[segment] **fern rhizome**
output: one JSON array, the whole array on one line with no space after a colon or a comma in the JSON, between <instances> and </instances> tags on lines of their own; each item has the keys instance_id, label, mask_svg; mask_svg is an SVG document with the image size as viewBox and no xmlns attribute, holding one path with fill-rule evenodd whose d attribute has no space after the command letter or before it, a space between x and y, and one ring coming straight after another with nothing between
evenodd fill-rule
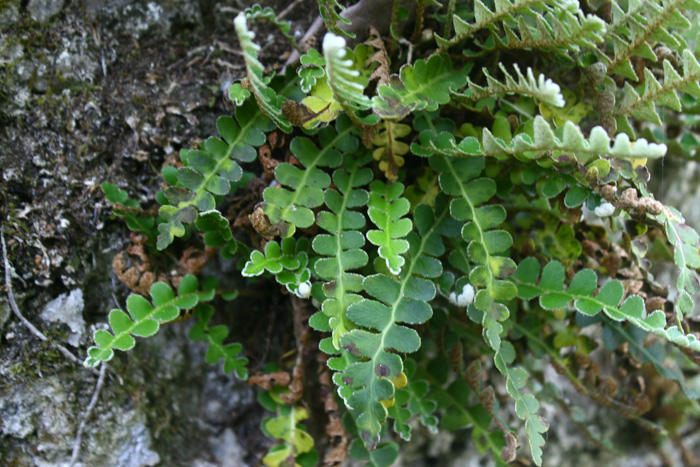
<instances>
[{"instance_id":1,"label":"fern rhizome","mask_svg":"<svg viewBox=\"0 0 700 467\"><path fill-rule=\"evenodd\" d=\"M326 31L317 49L294 42L289 23L276 19L273 10L256 6L239 13L234 22L246 66L245 76L228 90L236 111L217 120L218 132L195 149L182 149L179 164L162 168L167 187L158 193L159 210L145 210L114 185L103 184L105 195L135 235L129 254L160 262L183 255L184 273L158 277L148 270L138 282L119 276L134 291L123 310L109 314L110 331L97 331L85 365L94 366L157 332L163 323L193 318L190 337L208 344L207 360L248 379L247 358L255 351L229 341L226 325L212 326L223 300L254 300L238 292L260 283L278 290L279 315L289 313L289 331L297 356L267 354L266 370L250 375L250 382L262 388L260 403L275 415L264 420L262 431L279 442L261 460L266 466L336 465L348 455L381 467L396 462L400 443L419 428L428 433L469 428L480 451L492 451L495 463L509 463L526 450L537 465L542 465L549 422L543 417L542 402L567 410L561 390L548 385L546 366L553 367L573 390L636 424L656 440L677 436L685 418L697 416L700 386L689 378L700 359L697 321L692 320L700 263L698 236L677 210L654 199L646 185L654 158L697 158L696 117L700 96L698 0L634 0L578 2L554 0L387 1L392 14L386 37L372 27L368 39L346 32L352 19L335 0L317 0ZM282 73L266 72L253 30L257 21L270 23L303 54ZM217 251L242 286L235 292L221 290L216 280L194 277ZM611 446L575 416L573 422L599 447ZM661 398L652 386L664 380L681 390ZM672 285L656 281L664 262L675 279ZM680 122L670 132L664 121Z\"/></svg>"}]
</instances>

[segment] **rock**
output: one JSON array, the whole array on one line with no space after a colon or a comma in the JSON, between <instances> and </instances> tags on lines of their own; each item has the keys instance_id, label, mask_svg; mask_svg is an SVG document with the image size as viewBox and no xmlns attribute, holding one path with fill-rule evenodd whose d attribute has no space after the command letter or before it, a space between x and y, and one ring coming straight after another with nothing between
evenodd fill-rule
<instances>
[{"instance_id":1,"label":"rock","mask_svg":"<svg viewBox=\"0 0 700 467\"><path fill-rule=\"evenodd\" d=\"M64 4L64 0L30 0L27 6L27 9L32 19L38 22L43 23L59 13L62 9Z\"/></svg>"},{"instance_id":2,"label":"rock","mask_svg":"<svg viewBox=\"0 0 700 467\"><path fill-rule=\"evenodd\" d=\"M248 465L244 460L244 456L245 452L240 445L236 436L230 428L226 428L220 436L210 438L212 448L212 452L217 461L217 465L221 467L245 467Z\"/></svg>"},{"instance_id":3,"label":"rock","mask_svg":"<svg viewBox=\"0 0 700 467\"><path fill-rule=\"evenodd\" d=\"M71 345L75 347L79 346L80 340L85 331L85 323L82 314L84 308L83 293L81 289L76 289L67 294L62 294L47 304L44 308L41 314L42 319L48 322L58 322L65 323L73 333L65 340Z\"/></svg>"}]
</instances>

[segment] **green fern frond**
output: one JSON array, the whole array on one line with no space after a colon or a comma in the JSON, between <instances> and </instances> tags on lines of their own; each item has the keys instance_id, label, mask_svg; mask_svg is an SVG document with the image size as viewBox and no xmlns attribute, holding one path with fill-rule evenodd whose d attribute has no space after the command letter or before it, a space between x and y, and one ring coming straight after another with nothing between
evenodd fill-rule
<instances>
[{"instance_id":1,"label":"green fern frond","mask_svg":"<svg viewBox=\"0 0 700 467\"><path fill-rule=\"evenodd\" d=\"M375 125L378 120L376 116L370 115L361 118L357 113L371 108L371 100L364 93L364 80L360 79L361 74L353 65L353 60L347 58L347 52L345 39L332 33L328 33L324 36L323 45L323 53L326 64L326 71L328 82L334 97L356 126L361 128L366 125Z\"/></svg>"},{"instance_id":2,"label":"green fern frond","mask_svg":"<svg viewBox=\"0 0 700 467\"><path fill-rule=\"evenodd\" d=\"M263 76L264 68L258 59L258 52L260 48L257 44L253 42L254 34L247 29L246 13L241 13L234 19L234 24L239 41L244 55L244 59L246 66L248 84L262 112L272 120L278 128L287 133L291 132L292 126L290 122L283 116L281 108L285 98L276 94L274 90L267 85Z\"/></svg>"},{"instance_id":3,"label":"green fern frond","mask_svg":"<svg viewBox=\"0 0 700 467\"><path fill-rule=\"evenodd\" d=\"M345 32L339 25L340 23L351 24L349 20L341 16L340 13L346 8L335 0L317 0L321 16L323 20L326 30L336 35L343 35L348 37L355 38L354 34Z\"/></svg>"},{"instance_id":4,"label":"green fern frond","mask_svg":"<svg viewBox=\"0 0 700 467\"><path fill-rule=\"evenodd\" d=\"M496 183L490 178L480 176L485 166L484 158L456 159L439 156L430 157L430 166L440 174L439 182L443 192L454 197L450 204L450 214L456 220L465 223L462 229L462 236L468 244L467 250L470 260L477 265L470 271L469 281L477 290L474 300L474 305L483 315L481 320L485 339L494 350L499 351L503 328L500 323L509 317L509 311L504 304L515 297L516 290L512 283L505 279L516 271L515 261L504 255L512 244L512 236L504 230L494 229L505 221L507 211L500 205L485 205L496 193Z\"/></svg>"},{"instance_id":5,"label":"green fern frond","mask_svg":"<svg viewBox=\"0 0 700 467\"><path fill-rule=\"evenodd\" d=\"M338 118L337 123L337 131L330 126L322 128L319 132L319 138L323 149L319 149L311 139L304 137L294 137L289 148L302 165L303 170L287 162L278 165L275 170L275 176L280 185L266 188L262 195L266 204L264 210L273 228L277 230L282 237L291 237L298 228L308 228L314 224L315 216L312 210L323 203L323 192L330 185L331 179L320 167L336 168L342 163L341 152L354 152L358 146L357 138L352 135L353 127L347 118Z\"/></svg>"},{"instance_id":6,"label":"green fern frond","mask_svg":"<svg viewBox=\"0 0 700 467\"><path fill-rule=\"evenodd\" d=\"M630 59L635 56L644 58L653 61L657 61L657 56L653 49L654 45L661 41L667 48L680 52L687 48L687 42L678 32L690 27L691 23L683 11L700 11L700 3L696 0L664 0L660 2L646 0L629 2L626 14L614 1L612 8L614 33L608 35L613 47L613 58L609 58L598 51L599 56L606 65L609 74L616 73L634 81L639 79Z\"/></svg>"},{"instance_id":7,"label":"green fern frond","mask_svg":"<svg viewBox=\"0 0 700 467\"><path fill-rule=\"evenodd\" d=\"M662 157L667 149L664 144L648 143L644 138L631 142L626 134L618 134L612 144L603 127L596 127L591 130L589 138L586 140L578 126L569 121L555 133L543 117L538 116L534 118L533 137L525 133L517 134L509 144L493 135L488 129L484 128L482 142L473 137L467 137L457 143L453 135L445 132L437 134L428 130L421 133L418 143L411 144L413 154L424 156L435 154L451 157L474 157L485 156L494 157L513 156L526 161L549 155L556 160L562 155L574 156L582 165L598 155L618 159L641 159Z\"/></svg>"},{"instance_id":8,"label":"green fern frond","mask_svg":"<svg viewBox=\"0 0 700 467\"><path fill-rule=\"evenodd\" d=\"M529 374L521 367L514 368L511 366L515 360L516 352L511 343L505 341L494 357L494 363L497 368L506 378L506 389L515 402L515 410L518 417L525 422L525 431L527 435L532 458L538 466L542 466L542 447L545 443L544 433L549 429L549 422L537 413L540 407L539 401L531 394L520 392L526 385Z\"/></svg>"},{"instance_id":9,"label":"green fern frond","mask_svg":"<svg viewBox=\"0 0 700 467\"><path fill-rule=\"evenodd\" d=\"M486 98L498 95L507 95L516 94L520 96L529 96L543 103L549 104L555 107L563 107L565 102L560 90L559 86L542 74L536 79L531 68L527 68L527 76L523 75L518 66L514 64L517 80L512 74L508 73L503 64L498 64L505 77L505 82L500 82L491 76L485 67L483 70L487 83L486 87L477 86L470 78L467 82L468 89L466 93L452 92L452 98L458 102L471 103Z\"/></svg>"},{"instance_id":10,"label":"green fern frond","mask_svg":"<svg viewBox=\"0 0 700 467\"><path fill-rule=\"evenodd\" d=\"M176 171L177 185L165 189L165 197L170 204L162 205L158 214L165 220L158 225L157 248L162 250L172 243L175 237L182 237L185 233L185 224L194 224L199 212L217 209L214 195L227 195L230 189L230 183L240 180L243 173L237 162L252 162L257 156L254 148L265 143L265 132L271 130L271 123L258 109L253 102L237 107L234 118L226 116L217 119L217 127L221 138L211 137L204 142L200 150L181 150L181 158L185 166Z\"/></svg>"},{"instance_id":11,"label":"green fern frond","mask_svg":"<svg viewBox=\"0 0 700 467\"><path fill-rule=\"evenodd\" d=\"M412 65L403 65L398 76L393 76L389 83L378 87L377 94L372 100L372 106L375 113L385 119L399 120L411 113L421 110L433 111L437 109L439 105L450 103L450 93L464 86L472 64L467 65L459 69L455 69L448 55L444 54L432 55L428 60L419 59Z\"/></svg>"},{"instance_id":12,"label":"green fern frond","mask_svg":"<svg viewBox=\"0 0 700 467\"><path fill-rule=\"evenodd\" d=\"M132 294L126 299L128 313L118 309L112 310L109 315L109 322L112 332L101 330L95 331L94 340L97 345L88 349L88 356L83 364L87 367L96 367L100 362L112 360L114 353L113 349L127 351L135 347L135 340L133 336L142 337L150 337L157 333L161 324L170 322L179 317L180 311L193 308L199 303L212 300L215 292L211 284L205 284L205 290L201 290L198 280L192 275L187 275L181 279L178 289L178 293L176 297L170 286L163 282L157 282L151 287L150 292L152 303L142 296L137 294Z\"/></svg>"},{"instance_id":13,"label":"green fern frond","mask_svg":"<svg viewBox=\"0 0 700 467\"><path fill-rule=\"evenodd\" d=\"M387 410L382 401L390 401L394 396L395 387L391 380L399 377L403 371L402 358L396 353L412 353L420 348L420 338L415 330L399 323L422 324L432 316L432 309L428 302L435 297L435 286L430 279L438 277L442 272L442 264L436 259L446 251L440 237L448 217L447 205L443 201L435 216L432 209L425 205L417 205L414 216L418 233L412 232L408 237L409 249L406 262L397 278L382 274L377 274L366 277L363 282L364 289L371 298L362 300L350 306L347 313L349 318L362 329L355 329L341 336L340 346L359 360L349 361L344 369L333 376L336 383L352 389L350 393L341 392L346 398L346 405L356 411L356 423L360 436L368 450L374 450L378 444L381 427L387 416Z\"/></svg>"},{"instance_id":14,"label":"green fern frond","mask_svg":"<svg viewBox=\"0 0 700 467\"><path fill-rule=\"evenodd\" d=\"M209 345L205 359L208 364L216 364L219 360L223 359L223 370L225 374L231 373L234 369L238 377L244 380L248 379L248 371L246 367L248 363L247 359L239 356L242 350L242 345L238 343L222 344L228 335L229 330L226 326L222 325L210 327L209 322L214 312L213 306L201 304L195 308L195 317L197 321L193 327L189 330L189 338L195 341L207 341Z\"/></svg>"},{"instance_id":15,"label":"green fern frond","mask_svg":"<svg viewBox=\"0 0 700 467\"><path fill-rule=\"evenodd\" d=\"M386 261L386 265L390 272L395 275L399 274L405 262L404 255L409 250L409 242L404 239L412 229L412 223L410 219L404 217L410 209L410 204L406 198L401 197L404 190L404 185L400 183L385 184L375 179L370 185L370 193L368 215L379 230L371 230L367 232L367 239L374 245L378 246L378 255Z\"/></svg>"},{"instance_id":16,"label":"green fern frond","mask_svg":"<svg viewBox=\"0 0 700 467\"><path fill-rule=\"evenodd\" d=\"M521 262L513 279L517 286L519 298L526 300L539 297L540 307L550 310L568 307L572 304L581 313L588 316L594 316L601 312L613 321L626 321L643 330L654 334L677 345L700 352L700 342L693 334L685 334L676 326L666 328L666 318L664 312L659 310L647 315L643 299L637 295L628 296L623 302L625 292L622 283L613 279L607 282L598 291L596 274L591 270L585 269L578 272L571 281L570 285L565 290L564 285L565 274L563 265L555 260L543 267L540 279L540 266L536 258L528 258ZM695 263L700 265L700 258L695 251ZM598 293L593 297L597 289Z\"/></svg>"},{"instance_id":17,"label":"green fern frond","mask_svg":"<svg viewBox=\"0 0 700 467\"><path fill-rule=\"evenodd\" d=\"M268 7L263 8L261 5L256 4L251 7L245 9L243 12L248 20L256 20L263 19L273 24L292 45L297 48L295 37L290 33L291 27L291 23L287 21L278 20L277 17L272 8Z\"/></svg>"},{"instance_id":18,"label":"green fern frond","mask_svg":"<svg viewBox=\"0 0 700 467\"><path fill-rule=\"evenodd\" d=\"M519 12L527 12L538 11L542 12L553 11L553 7L549 3L560 6L563 4L558 0L552 0L548 1L538 0L500 0L494 3L495 12L493 12L480 0L475 0L474 5L474 23L470 24L457 15L452 15L452 24L455 31L454 37L449 40L441 37L436 34L435 36L438 46L437 53L441 53L453 46L473 36L477 32L482 30L495 28L498 23L507 21L514 22L515 20L513 15Z\"/></svg>"},{"instance_id":19,"label":"green fern frond","mask_svg":"<svg viewBox=\"0 0 700 467\"><path fill-rule=\"evenodd\" d=\"M362 248L365 243L365 238L361 231L365 226L365 216L354 209L364 207L370 199L368 193L364 188L372 179L371 169L364 167L371 158L366 152L363 156L357 157L346 155L342 167L333 172L333 182L336 188L325 190L324 201L328 210L319 212L316 223L328 234L320 234L315 237L312 244L313 250L322 257L315 262L314 267L317 275L325 281L323 292L327 298L323 301L321 310L329 319L329 325L332 330L333 346L338 349L340 337L355 326L347 317L347 308L362 299L358 293L363 291L362 284L363 276L349 271L355 270L366 265L368 261L368 255Z\"/></svg>"},{"instance_id":20,"label":"green fern frond","mask_svg":"<svg viewBox=\"0 0 700 467\"><path fill-rule=\"evenodd\" d=\"M274 275L278 283L286 286L287 290L301 298L309 298L311 291L311 273L309 268L308 247L308 240L302 239L296 241L292 238L284 238L280 244L274 241L270 241L264 246L265 254L257 250L253 250L241 273L243 277L258 277L266 271Z\"/></svg>"},{"instance_id":21,"label":"green fern frond","mask_svg":"<svg viewBox=\"0 0 700 467\"><path fill-rule=\"evenodd\" d=\"M664 60L663 64L664 76L664 81L661 85L650 70L645 68L644 90L641 96L627 81L625 85L622 100L613 113L618 118L618 127L630 133L634 134L628 119L632 116L638 119L648 121L658 125L662 124L656 106L665 106L678 112L682 110L681 102L677 95L679 91L700 98L700 65L691 50L685 49L682 54L683 60L683 76L679 75L668 60Z\"/></svg>"}]
</instances>

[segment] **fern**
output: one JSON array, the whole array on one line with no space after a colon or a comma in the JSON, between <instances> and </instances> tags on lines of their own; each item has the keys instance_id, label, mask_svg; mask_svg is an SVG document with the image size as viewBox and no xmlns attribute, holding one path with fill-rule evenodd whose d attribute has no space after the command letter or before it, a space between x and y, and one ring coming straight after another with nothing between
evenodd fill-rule
<instances>
[{"instance_id":1,"label":"fern","mask_svg":"<svg viewBox=\"0 0 700 467\"><path fill-rule=\"evenodd\" d=\"M407 64L401 68L399 76L394 76L388 84L380 85L377 90L377 95L372 100L372 106L375 113L385 119L399 120L410 113L422 110L432 111L437 109L439 105L449 103L451 98L450 92L464 86L471 64L455 70L448 55L434 55L427 60L419 59L412 65Z\"/></svg>"},{"instance_id":2,"label":"fern","mask_svg":"<svg viewBox=\"0 0 700 467\"><path fill-rule=\"evenodd\" d=\"M392 14L387 47L376 32L368 42L346 47L340 1L317 1L327 30L320 47L306 50L298 67L277 75L264 72L247 20L266 19L290 40L290 25L257 4L234 19L247 76L228 90L236 115L218 119L219 136L206 140L200 149L181 151L181 166L161 170L168 187L157 195L159 216L152 215L112 184L102 185L116 215L149 238L139 255L147 258L152 244L166 252L155 264L164 271L201 268L216 248L245 281L266 286L281 311L293 309L293 337L277 326L273 337L296 342L298 352L288 390L267 383L260 402L276 414L263 422L263 432L280 441L261 461L268 466L317 464L315 445L330 445L323 465L342 463L346 455L379 466L390 466L418 423L432 433L469 427L478 450L492 452L498 466L519 456L516 433L524 429L534 463L542 466L547 423L542 405L553 401L566 412L564 394L554 394L547 366L563 372L578 392L664 437L662 426L641 416L650 409L672 410L678 427L700 391L685 380L700 347L692 326L693 297L700 289L700 238L676 210L655 200L647 189L649 159L696 151L700 70L696 50L698 0L641 0L583 3L560 0L504 0L467 2L418 0L411 42L400 40L397 27L407 11L400 0L382 2ZM195 323L189 336L208 345L207 360L247 378L241 344L227 343L228 329L211 325L215 309L211 282L200 289L193 276L183 278L178 298L164 282L152 286L152 301L132 294L124 311L110 313L112 332L98 331L85 364L93 366L134 345L134 336L147 336L194 306ZM328 418L325 435L298 400L302 390L309 401L320 388ZM677 270L676 291L669 293L649 264L672 260ZM618 370L605 377L589 355L595 349L615 353ZM658 399L642 381L676 382L683 390ZM288 355L276 346L269 357L283 363ZM496 397L493 388L504 384L509 401ZM321 333L317 352L307 326ZM593 323L603 327L600 335L582 329ZM332 439L315 444L311 432ZM318 380L306 376L323 364ZM257 290L241 290L254 300Z\"/></svg>"},{"instance_id":3,"label":"fern","mask_svg":"<svg viewBox=\"0 0 700 467\"><path fill-rule=\"evenodd\" d=\"M328 189L324 194L324 201L328 210L319 213L317 223L328 234L320 234L315 237L312 246L314 251L322 257L314 265L315 272L322 279L327 281L324 285L324 294L328 297L323 302L321 310L329 319L329 325L332 330L333 344L335 348L339 348L339 338L354 326L346 314L348 307L362 298L358 293L363 291L362 284L363 277L357 273L347 272L366 266L369 257L362 248L366 241L360 230L364 228L366 220L363 214L354 210L365 206L369 200L369 195L363 187L372 179L371 169L364 167L369 161L369 154L356 158L350 155L345 155L343 166L334 172L333 179L336 189Z\"/></svg>"},{"instance_id":4,"label":"fern","mask_svg":"<svg viewBox=\"0 0 700 467\"><path fill-rule=\"evenodd\" d=\"M507 302L516 296L515 287L505 279L515 272L516 266L512 259L502 256L512 244L512 238L505 230L492 230L503 222L506 217L505 209L497 205L480 206L496 195L496 185L494 181L486 177L478 178L484 168L484 158L477 158L458 160L437 156L430 159L431 167L440 173L440 185L443 192L455 197L450 204L450 213L453 218L465 223L462 229L462 235L469 245L467 249L470 260L478 265L470 271L470 283L478 289L474 301L476 308L483 312L484 336L491 347L498 352L501 342L500 338L503 328L500 322L508 318L508 308L502 302Z\"/></svg>"},{"instance_id":5,"label":"fern","mask_svg":"<svg viewBox=\"0 0 700 467\"><path fill-rule=\"evenodd\" d=\"M397 183L388 185L375 180L370 186L370 196L368 214L370 218L379 229L367 231L367 239L373 244L379 247L378 253L386 262L386 266L392 274L398 275L405 262L403 255L409 248L409 242L403 239L411 230L412 226L411 219L401 218L409 212L410 203L404 198L400 197L404 190L403 184Z\"/></svg>"},{"instance_id":6,"label":"fern","mask_svg":"<svg viewBox=\"0 0 700 467\"><path fill-rule=\"evenodd\" d=\"M555 107L563 107L565 104L558 85L547 79L541 73L537 79L535 79L532 69L528 68L527 77L522 74L517 64L514 65L517 81L512 75L508 73L503 65L499 65L505 76L505 83L499 82L489 75L487 68L483 70L487 80L488 86L484 87L478 86L469 79L467 80L468 92L463 94L457 93L452 94L453 99L459 102L473 102L496 95L513 94L517 94L523 96L529 96L541 102L549 104Z\"/></svg>"},{"instance_id":7,"label":"fern","mask_svg":"<svg viewBox=\"0 0 700 467\"><path fill-rule=\"evenodd\" d=\"M344 35L350 37L355 37L354 34L348 33L337 25L340 23L350 24L350 21L342 17L340 14L345 8L335 0L317 0L321 16L328 31L336 35Z\"/></svg>"},{"instance_id":8,"label":"fern","mask_svg":"<svg viewBox=\"0 0 700 467\"><path fill-rule=\"evenodd\" d=\"M159 232L157 246L160 251L172 243L175 237L182 237L185 233L185 224L192 224L196 219L199 211L210 211L216 209L216 201L214 195L227 195L230 189L230 183L240 180L243 172L237 161L250 162L256 158L255 146L261 146L265 141L265 132L270 130L270 121L259 112L254 103L237 107L235 117L220 117L217 121L217 128L222 139L215 137L207 139L200 150L182 150L181 157L185 166L176 171L177 186L171 186L165 192L165 197L170 204L162 205L158 214L165 220L157 226Z\"/></svg>"},{"instance_id":9,"label":"fern","mask_svg":"<svg viewBox=\"0 0 700 467\"><path fill-rule=\"evenodd\" d=\"M291 142L290 149L304 168L304 171L288 163L279 164L275 170L275 176L281 186L267 187L262 195L266 205L264 210L273 228L277 230L282 237L291 237L298 228L308 228L314 223L315 217L311 209L320 206L323 201L323 190L330 185L331 179L320 167L334 168L340 165L342 158L340 151L351 152L357 149L357 139L351 135L353 128L347 119L339 119L337 123L337 132L330 127L324 128L318 133L322 148L318 148L313 141L305 137L296 137ZM291 191L280 187L287 186Z\"/></svg>"},{"instance_id":10,"label":"fern","mask_svg":"<svg viewBox=\"0 0 700 467\"><path fill-rule=\"evenodd\" d=\"M665 144L648 143L644 138L631 143L627 134L618 134L611 148L609 136L601 126L593 128L587 141L578 127L569 121L567 121L558 137L544 118L537 116L534 120L532 137L526 133L517 134L509 144L494 136L488 129L484 129L482 143L474 137L467 137L457 143L453 135L445 132L438 134L428 130L421 133L419 143L415 143L410 147L415 154L423 156L434 154L452 157L505 156L514 156L523 160L530 160L549 155L556 160L561 155L575 156L579 163L585 164L597 155L625 159L636 159L659 158L667 152Z\"/></svg>"},{"instance_id":11,"label":"fern","mask_svg":"<svg viewBox=\"0 0 700 467\"><path fill-rule=\"evenodd\" d=\"M527 300L539 297L539 303L544 309L553 310L569 306L572 302L577 311L585 315L594 316L601 312L614 321L626 321L643 330L654 334L676 344L696 351L700 350L700 343L694 335L684 333L675 326L667 328L665 315L661 309L647 315L642 298L634 294L622 301L625 294L623 285L618 280L610 280L600 289L594 298L593 294L597 289L597 277L592 270L586 269L579 271L572 280L568 288L564 291L564 269L560 262L550 262L542 270L542 278L537 282L540 272L540 266L535 258L526 258L519 266L513 278L518 283L518 297Z\"/></svg>"},{"instance_id":12,"label":"fern","mask_svg":"<svg viewBox=\"0 0 700 467\"><path fill-rule=\"evenodd\" d=\"M411 127L407 125L385 121L383 124L383 129L379 131L372 142L378 148L373 151L373 156L375 160L379 161L379 168L385 175L387 179L393 182L397 181L400 168L404 165L404 160L403 156L409 151L409 146L398 139L406 136L411 133Z\"/></svg>"},{"instance_id":13,"label":"fern","mask_svg":"<svg viewBox=\"0 0 700 467\"><path fill-rule=\"evenodd\" d=\"M292 238L285 238L281 245L274 241L268 242L265 246L265 254L253 249L250 258L241 272L244 277L255 277L260 275L265 271L272 273L280 284L285 285L288 291L302 298L309 298L311 290L309 263L307 249L308 242L302 239L297 242Z\"/></svg>"},{"instance_id":14,"label":"fern","mask_svg":"<svg viewBox=\"0 0 700 467\"><path fill-rule=\"evenodd\" d=\"M225 326L221 325L213 327L209 327L209 322L214 312L213 306L200 304L195 308L195 316L197 323L189 330L189 338L195 341L207 341L209 345L205 358L207 363L214 364L223 359L223 370L225 374L230 373L235 370L238 377L244 380L249 376L246 367L248 360L238 356L242 350L242 345L238 343L227 344L223 344L223 342L229 334L229 329Z\"/></svg>"},{"instance_id":15,"label":"fern","mask_svg":"<svg viewBox=\"0 0 700 467\"><path fill-rule=\"evenodd\" d=\"M677 94L678 91L684 92L696 97L700 97L700 65L691 51L684 49L683 54L683 77L679 75L668 60L664 60L663 64L664 76L664 83L660 84L648 69L644 70L645 81L644 90L641 96L629 83L625 83L624 93L619 106L614 113L618 118L618 127L625 130L629 134L634 135L634 131L630 125L628 118L631 116L660 125L662 124L656 106L664 106L680 112L683 108Z\"/></svg>"},{"instance_id":16,"label":"fern","mask_svg":"<svg viewBox=\"0 0 700 467\"><path fill-rule=\"evenodd\" d=\"M118 309L112 310L109 315L109 322L112 332L101 330L95 331L94 340L97 345L88 349L88 356L83 364L87 367L96 367L100 362L112 360L114 353L113 349L127 351L135 347L135 337L150 337L157 333L162 323L167 323L179 317L180 311L193 308L199 303L211 300L215 292L205 284L205 290L200 290L198 279L191 275L187 275L181 279L176 297L169 285L162 282L154 283L150 290L152 303L140 295L132 293L127 300L127 307L128 313Z\"/></svg>"},{"instance_id":17,"label":"fern","mask_svg":"<svg viewBox=\"0 0 700 467\"><path fill-rule=\"evenodd\" d=\"M648 0L636 0L628 3L628 10L625 14L617 3L612 7L613 19L613 32L609 36L613 46L614 58L608 59L606 55L598 54L607 67L608 73L616 73L634 81L639 79L631 62L631 57L636 56L656 61L657 57L653 50L653 46L659 41L663 41L664 45L679 52L687 48L687 44L678 32L670 32L667 28L687 29L692 25L683 13L683 10L700 11L700 3L696 0L665 0L661 3Z\"/></svg>"},{"instance_id":18,"label":"fern","mask_svg":"<svg viewBox=\"0 0 700 467\"><path fill-rule=\"evenodd\" d=\"M360 72L352 67L353 61L347 58L346 42L344 38L329 33L324 36L323 45L323 52L326 63L326 71L328 78L328 83L335 99L346 112L356 126L362 128L366 125L373 125L377 123L376 117L372 115L361 117L358 113L371 107L371 100L363 94L364 86L363 81L356 79L361 76Z\"/></svg>"},{"instance_id":19,"label":"fern","mask_svg":"<svg viewBox=\"0 0 700 467\"><path fill-rule=\"evenodd\" d=\"M397 279L384 274L377 274L366 277L363 282L364 289L373 298L363 300L351 305L347 312L349 318L358 325L368 329L355 329L342 336L340 340L341 347L361 360L349 364L344 370L334 376L334 380L352 388L352 393L346 403L358 412L356 424L367 449L372 450L378 445L381 426L387 415L386 407L380 402L394 398L394 385L390 380L398 377L403 371L403 364L399 355L389 352L412 353L420 349L420 339L416 331L399 323L420 324L431 318L432 310L428 302L435 297L435 287L431 280L424 279L438 277L442 271L441 263L434 257L442 255L445 247L439 237L447 217L447 206L443 203L436 216L430 208L424 205L417 206L414 216L418 232L409 234L408 260L404 265Z\"/></svg>"},{"instance_id":20,"label":"fern","mask_svg":"<svg viewBox=\"0 0 700 467\"><path fill-rule=\"evenodd\" d=\"M258 60L259 46L253 42L254 34L247 29L246 13L241 13L235 18L234 23L237 35L243 51L247 74L248 85L254 95L259 107L263 113L273 121L278 128L287 133L291 132L292 126L288 120L282 115L282 104L284 98L276 94L274 90L267 85L263 77L264 66ZM240 103L240 98L234 100Z\"/></svg>"}]
</instances>

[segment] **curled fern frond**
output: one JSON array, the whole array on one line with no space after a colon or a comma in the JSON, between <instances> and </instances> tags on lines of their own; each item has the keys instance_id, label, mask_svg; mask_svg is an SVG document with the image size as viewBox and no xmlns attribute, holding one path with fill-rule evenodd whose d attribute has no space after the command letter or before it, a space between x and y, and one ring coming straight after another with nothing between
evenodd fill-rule
<instances>
[{"instance_id":1,"label":"curled fern frond","mask_svg":"<svg viewBox=\"0 0 700 467\"><path fill-rule=\"evenodd\" d=\"M563 107L565 102L558 85L542 74L536 79L531 68L527 68L527 76L523 75L518 66L514 64L517 80L512 74L508 73L503 64L498 64L505 77L505 82L499 82L489 74L487 69L483 69L487 82L487 87L477 86L471 79L467 80L468 91L464 93L452 93L453 99L459 102L471 103L486 98L498 95L505 95L516 94L520 96L529 96L543 103L549 104L555 107Z\"/></svg>"},{"instance_id":2,"label":"curled fern frond","mask_svg":"<svg viewBox=\"0 0 700 467\"><path fill-rule=\"evenodd\" d=\"M360 117L357 113L371 108L371 101L364 93L364 85L359 71L353 67L353 61L346 58L347 52L345 39L332 33L328 33L324 36L323 45L323 52L326 63L326 71L329 85L335 99L349 116L355 125L361 128L366 125L375 125L378 119L374 116Z\"/></svg>"},{"instance_id":3,"label":"curled fern frond","mask_svg":"<svg viewBox=\"0 0 700 467\"><path fill-rule=\"evenodd\" d=\"M253 42L254 34L247 29L247 22L246 15L243 11L235 18L234 23L236 31L244 56L246 67L247 84L255 97L256 101L262 112L272 120L278 128L287 133L291 132L292 128L291 123L282 115L282 104L285 98L276 94L274 90L267 85L263 76L264 68L258 59L258 53L260 46Z\"/></svg>"},{"instance_id":4,"label":"curled fern frond","mask_svg":"<svg viewBox=\"0 0 700 467\"><path fill-rule=\"evenodd\" d=\"M135 340L133 336L142 337L150 337L157 333L160 328L160 324L170 322L179 317L181 310L194 308L198 303L211 300L215 292L213 287L201 290L198 280L192 275L186 275L180 282L176 297L169 285L163 282L157 282L151 287L150 292L152 303L142 296L137 294L132 294L126 299L128 313L118 309L112 310L109 315L109 322L112 332L101 330L95 331L94 340L97 345L88 349L88 356L83 364L87 367L96 367L100 362L112 360L114 353L113 349L127 351L135 347Z\"/></svg>"},{"instance_id":5,"label":"curled fern frond","mask_svg":"<svg viewBox=\"0 0 700 467\"><path fill-rule=\"evenodd\" d=\"M596 127L591 130L589 138L586 140L578 126L567 120L564 127L555 133L543 117L537 116L534 120L533 137L524 133L517 134L509 144L493 135L488 129L484 128L482 142L473 137L467 137L457 143L453 135L446 132L437 135L430 131L421 132L419 143L414 143L411 147L413 154L425 156L436 154L452 157L507 156L522 157L525 161L549 155L556 160L561 155L573 156L581 163L585 163L598 155L622 159L642 159L662 157L666 152L666 144L648 143L644 138L631 142L626 134L618 134L612 144L605 130L601 127Z\"/></svg>"}]
</instances>

